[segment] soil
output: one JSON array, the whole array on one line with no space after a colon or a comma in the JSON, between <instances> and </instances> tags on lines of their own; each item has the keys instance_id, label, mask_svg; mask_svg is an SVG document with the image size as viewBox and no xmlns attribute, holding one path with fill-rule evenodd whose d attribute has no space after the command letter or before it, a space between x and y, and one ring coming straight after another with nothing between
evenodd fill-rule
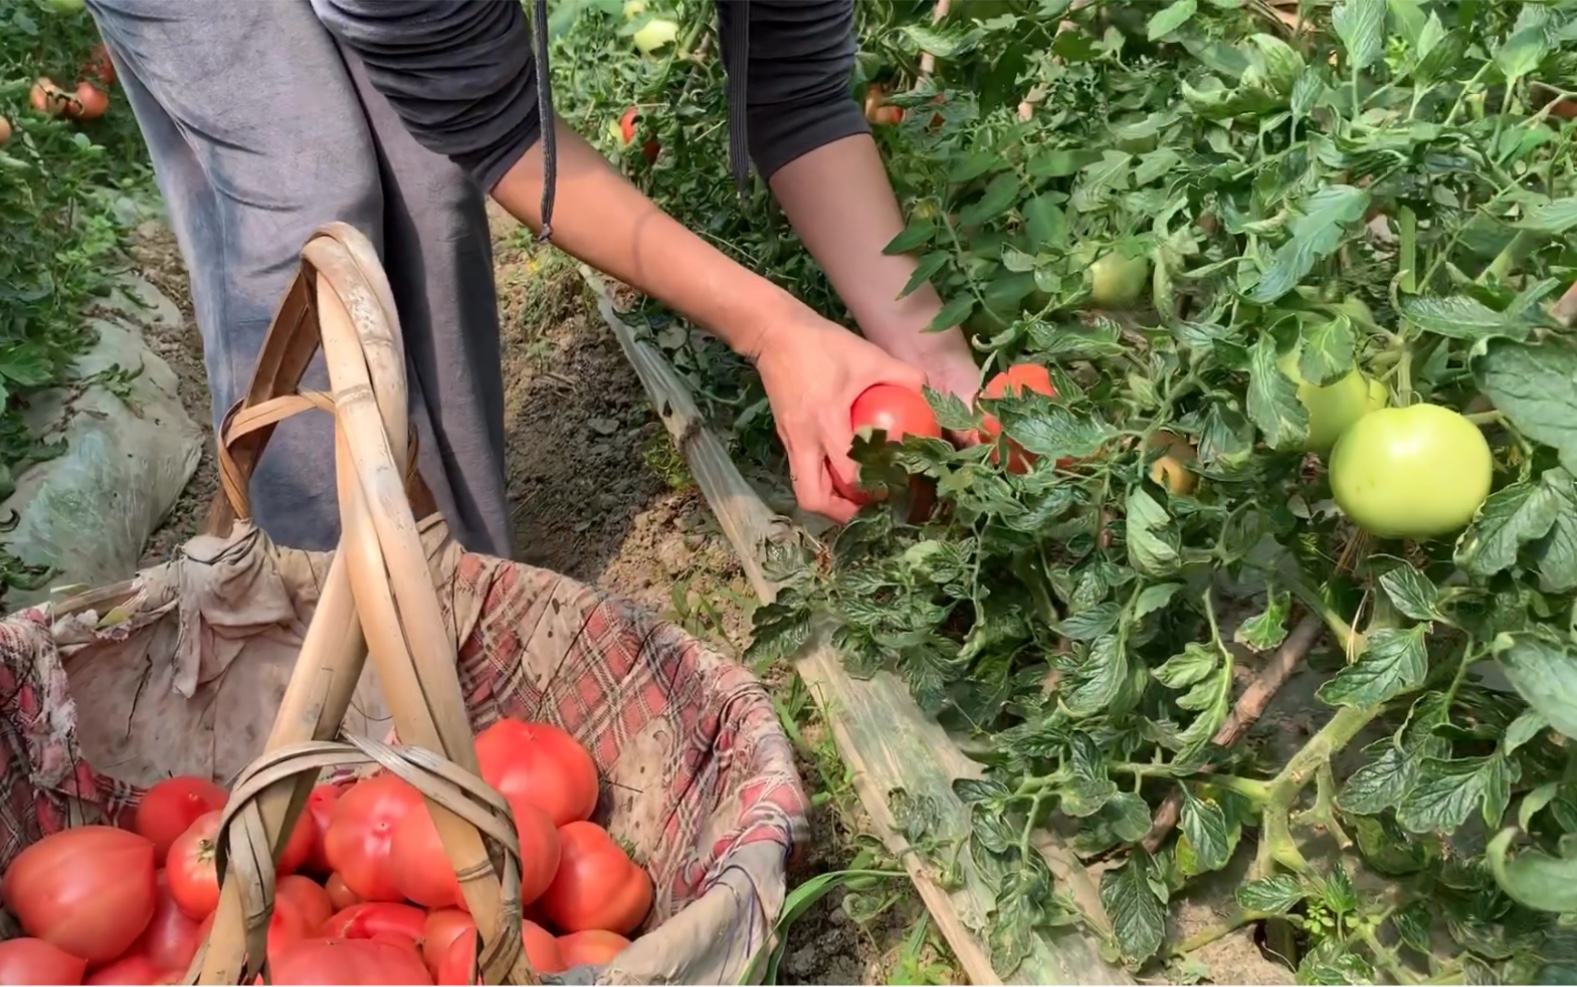
<instances>
[{"instance_id":1,"label":"soil","mask_svg":"<svg viewBox=\"0 0 1577 987\"><path fill-rule=\"evenodd\" d=\"M494 211L492 217L504 360L508 493L514 512L517 559L559 571L637 600L718 646L736 652L748 643L753 596L730 547L718 529L610 331L603 324L574 266L561 255L534 247L513 220ZM778 979L785 983L882 983L909 925L897 919L905 910L892 908L865 924L857 923L842 908L843 894L835 889L793 924ZM140 272L183 308L185 332L168 331L149 342L182 378L181 400L196 421L210 421L209 397L184 267L172 233L153 222L138 230L132 253ZM812 810L811 833L790 869L789 889L819 874L848 867L855 837L846 823L847 800L829 799ZM163 561L200 528L217 487L211 441L193 480L145 549L144 564ZM815 761L803 749L802 774L811 792L842 780L823 778Z\"/></svg>"}]
</instances>

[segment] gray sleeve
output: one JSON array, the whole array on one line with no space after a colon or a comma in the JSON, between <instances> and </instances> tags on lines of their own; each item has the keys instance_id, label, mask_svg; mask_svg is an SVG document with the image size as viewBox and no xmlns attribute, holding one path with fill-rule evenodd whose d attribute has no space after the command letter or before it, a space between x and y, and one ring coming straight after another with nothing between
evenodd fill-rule
<instances>
[{"instance_id":1,"label":"gray sleeve","mask_svg":"<svg viewBox=\"0 0 1577 987\"><path fill-rule=\"evenodd\" d=\"M747 127L750 155L764 178L807 152L846 136L870 132L861 107L851 96L850 83L855 54L853 0L749 0L748 4L719 0L720 36L726 41L738 37L740 15L748 11Z\"/></svg>"},{"instance_id":2,"label":"gray sleeve","mask_svg":"<svg viewBox=\"0 0 1577 987\"><path fill-rule=\"evenodd\" d=\"M371 83L384 94L413 136L424 146L459 163L488 191L540 136L540 122L529 29L520 3L502 0L311 0L315 13L329 31L364 62Z\"/></svg>"}]
</instances>

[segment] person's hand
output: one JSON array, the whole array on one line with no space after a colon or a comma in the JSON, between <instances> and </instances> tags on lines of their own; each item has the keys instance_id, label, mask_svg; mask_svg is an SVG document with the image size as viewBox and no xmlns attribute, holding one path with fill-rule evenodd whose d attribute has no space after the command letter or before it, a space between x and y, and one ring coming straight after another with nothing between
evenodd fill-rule
<instances>
[{"instance_id":1,"label":"person's hand","mask_svg":"<svg viewBox=\"0 0 1577 987\"><path fill-rule=\"evenodd\" d=\"M788 459L795 496L801 507L843 523L853 517L859 506L835 493L829 468L852 487L858 468L849 455L854 436L849 410L858 396L871 385L885 383L920 389L926 380L924 372L896 359L865 339L806 310L768 325L761 335L755 358Z\"/></svg>"},{"instance_id":2,"label":"person's hand","mask_svg":"<svg viewBox=\"0 0 1577 987\"><path fill-rule=\"evenodd\" d=\"M967 407L971 408L980 389L981 371L975 360L969 344L961 329L956 327L940 334L912 332L905 335L889 334L882 346L891 356L919 369L925 374L927 385L933 390L954 395ZM955 441L965 445L980 441L973 429L963 433L950 433Z\"/></svg>"}]
</instances>

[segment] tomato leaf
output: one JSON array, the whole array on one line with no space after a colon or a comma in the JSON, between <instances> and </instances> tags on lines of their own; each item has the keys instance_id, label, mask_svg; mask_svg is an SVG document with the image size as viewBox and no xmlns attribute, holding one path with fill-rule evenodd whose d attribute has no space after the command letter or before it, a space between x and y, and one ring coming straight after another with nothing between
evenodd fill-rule
<instances>
[{"instance_id":1,"label":"tomato leaf","mask_svg":"<svg viewBox=\"0 0 1577 987\"><path fill-rule=\"evenodd\" d=\"M1233 641L1259 651L1266 651L1278 647L1287 636L1286 621L1290 613L1291 602L1290 594L1269 592L1267 597L1265 610L1240 623L1233 633Z\"/></svg>"},{"instance_id":2,"label":"tomato leaf","mask_svg":"<svg viewBox=\"0 0 1577 987\"><path fill-rule=\"evenodd\" d=\"M1005 172L994 177L976 201L960 210L958 216L959 223L964 226L977 226L1004 213L1016 202L1020 188L1018 175L1013 172Z\"/></svg>"},{"instance_id":3,"label":"tomato leaf","mask_svg":"<svg viewBox=\"0 0 1577 987\"><path fill-rule=\"evenodd\" d=\"M1577 650L1556 634L1544 630L1503 636L1496 643L1498 657L1510 682L1520 695L1557 730L1568 737L1577 739Z\"/></svg>"},{"instance_id":4,"label":"tomato leaf","mask_svg":"<svg viewBox=\"0 0 1577 987\"><path fill-rule=\"evenodd\" d=\"M1509 853L1510 844L1516 833L1516 829L1506 828L1491 839L1485 851L1490 870L1496 882L1509 897L1526 907L1546 912L1565 913L1577 912L1577 856L1553 857L1537 849L1525 849L1513 857Z\"/></svg>"},{"instance_id":5,"label":"tomato leaf","mask_svg":"<svg viewBox=\"0 0 1577 987\"><path fill-rule=\"evenodd\" d=\"M1354 664L1344 668L1317 690L1320 699L1330 705L1362 707L1377 705L1422 686L1427 671L1428 657L1424 638L1426 627L1421 625L1403 630L1384 628L1371 632L1365 649Z\"/></svg>"},{"instance_id":6,"label":"tomato leaf","mask_svg":"<svg viewBox=\"0 0 1577 987\"><path fill-rule=\"evenodd\" d=\"M1173 656L1160 666L1151 670L1151 674L1160 682L1169 688L1178 689L1188 687L1205 679L1219 666L1221 655L1214 647L1198 642L1188 642L1182 652Z\"/></svg>"},{"instance_id":7,"label":"tomato leaf","mask_svg":"<svg viewBox=\"0 0 1577 987\"><path fill-rule=\"evenodd\" d=\"M1370 749L1374 756L1365 764L1350 775L1338 796L1338 803L1345 811L1368 815L1376 815L1398 804L1411 787L1417 775L1418 759L1403 750L1389 739L1377 745L1378 750Z\"/></svg>"},{"instance_id":8,"label":"tomato leaf","mask_svg":"<svg viewBox=\"0 0 1577 987\"><path fill-rule=\"evenodd\" d=\"M1277 874L1241 885L1236 892L1237 903L1246 910L1270 914L1283 914L1308 897L1309 891L1300 878L1290 874Z\"/></svg>"},{"instance_id":9,"label":"tomato leaf","mask_svg":"<svg viewBox=\"0 0 1577 987\"><path fill-rule=\"evenodd\" d=\"M1134 568L1143 575L1153 577L1165 577L1176 571L1179 559L1179 551L1176 532L1172 529L1171 520L1164 507L1140 487L1134 487L1128 495L1125 524L1128 548Z\"/></svg>"},{"instance_id":10,"label":"tomato leaf","mask_svg":"<svg viewBox=\"0 0 1577 987\"><path fill-rule=\"evenodd\" d=\"M1369 192L1352 186L1336 184L1322 189L1302 203L1301 213L1290 225L1290 237L1274 253L1258 284L1248 297L1259 305L1276 301L1296 287L1318 261L1333 254L1343 241L1344 227L1361 219L1369 203Z\"/></svg>"},{"instance_id":11,"label":"tomato leaf","mask_svg":"<svg viewBox=\"0 0 1577 987\"><path fill-rule=\"evenodd\" d=\"M1261 337L1251 351L1250 377L1247 398L1247 413L1250 420L1258 427L1270 446L1277 449L1298 447L1308 436L1308 413L1297 397L1296 385L1276 365L1276 343L1268 333Z\"/></svg>"},{"instance_id":12,"label":"tomato leaf","mask_svg":"<svg viewBox=\"0 0 1577 987\"><path fill-rule=\"evenodd\" d=\"M1043 457L1085 459L1095 455L1114 434L1113 428L1102 419L1091 414L1076 414L1054 400L1035 393L1026 393L1021 397L1004 399L995 405L995 412L1001 421L1004 432L1026 450Z\"/></svg>"},{"instance_id":13,"label":"tomato leaf","mask_svg":"<svg viewBox=\"0 0 1577 987\"><path fill-rule=\"evenodd\" d=\"M1175 0L1171 4L1151 16L1146 29L1148 41L1154 42L1177 30L1189 21L1197 12L1197 0Z\"/></svg>"},{"instance_id":14,"label":"tomato leaf","mask_svg":"<svg viewBox=\"0 0 1577 987\"><path fill-rule=\"evenodd\" d=\"M1563 234L1577 226L1577 197L1567 197L1542 203L1529 210L1523 220L1517 224L1519 228L1526 229L1554 236Z\"/></svg>"},{"instance_id":15,"label":"tomato leaf","mask_svg":"<svg viewBox=\"0 0 1577 987\"><path fill-rule=\"evenodd\" d=\"M1524 435L1555 449L1568 472L1577 471L1577 351L1559 344L1530 345L1492 340L1482 356L1473 362L1474 373L1481 389Z\"/></svg>"},{"instance_id":16,"label":"tomato leaf","mask_svg":"<svg viewBox=\"0 0 1577 987\"><path fill-rule=\"evenodd\" d=\"M1090 644L1086 661L1080 671L1080 683L1063 697L1063 702L1069 714L1076 717L1086 717L1129 707L1133 687L1129 659L1123 639L1117 634L1107 634Z\"/></svg>"},{"instance_id":17,"label":"tomato leaf","mask_svg":"<svg viewBox=\"0 0 1577 987\"><path fill-rule=\"evenodd\" d=\"M1550 530L1562 508L1562 500L1554 485L1563 482L1570 487L1570 477L1561 470L1550 470L1537 482L1515 483L1491 494L1481 508L1477 517L1460 539L1455 562L1465 570L1476 575L1487 576L1500 572L1514 564L1522 545L1545 536ZM1556 473L1556 478L1545 479Z\"/></svg>"},{"instance_id":18,"label":"tomato leaf","mask_svg":"<svg viewBox=\"0 0 1577 987\"><path fill-rule=\"evenodd\" d=\"M909 253L928 244L936 233L936 226L928 220L915 218L910 220L906 228L883 248L883 253L890 255Z\"/></svg>"},{"instance_id":19,"label":"tomato leaf","mask_svg":"<svg viewBox=\"0 0 1577 987\"><path fill-rule=\"evenodd\" d=\"M1154 612L1165 608L1183 587L1182 583L1169 582L1149 585L1142 590L1135 602L1132 613L1132 619L1137 621Z\"/></svg>"},{"instance_id":20,"label":"tomato leaf","mask_svg":"<svg viewBox=\"0 0 1577 987\"><path fill-rule=\"evenodd\" d=\"M1111 920L1118 947L1124 959L1130 963L1139 963L1153 955L1159 949L1164 937L1165 923L1164 903L1150 875L1151 863L1149 856L1136 851L1122 867L1103 873L1100 886L1100 898Z\"/></svg>"},{"instance_id":21,"label":"tomato leaf","mask_svg":"<svg viewBox=\"0 0 1577 987\"><path fill-rule=\"evenodd\" d=\"M1299 373L1305 381L1323 386L1343 377L1353 369L1355 339L1351 320L1343 314L1333 319L1316 324L1304 332L1298 365Z\"/></svg>"},{"instance_id":22,"label":"tomato leaf","mask_svg":"<svg viewBox=\"0 0 1577 987\"><path fill-rule=\"evenodd\" d=\"M926 328L926 332L943 332L960 325L968 319L976 307L976 300L970 294L961 294L947 301Z\"/></svg>"},{"instance_id":23,"label":"tomato leaf","mask_svg":"<svg viewBox=\"0 0 1577 987\"><path fill-rule=\"evenodd\" d=\"M1404 298L1401 304L1401 312L1408 321L1423 331L1451 338L1469 340L1498 336L1516 339L1526 338L1533 325L1518 317L1494 311L1475 299L1464 296L1422 296Z\"/></svg>"},{"instance_id":24,"label":"tomato leaf","mask_svg":"<svg viewBox=\"0 0 1577 987\"><path fill-rule=\"evenodd\" d=\"M1489 825L1496 825L1509 797L1509 788L1516 775L1515 764L1499 754L1480 757L1446 759L1427 757L1420 763L1414 784L1401 800L1396 811L1397 821L1410 833L1451 832L1462 826L1475 808L1481 806L1486 819L1495 818Z\"/></svg>"},{"instance_id":25,"label":"tomato leaf","mask_svg":"<svg viewBox=\"0 0 1577 987\"><path fill-rule=\"evenodd\" d=\"M1386 0L1343 0L1331 12L1331 23L1345 50L1345 62L1352 70L1362 70L1379 60L1383 52L1386 16Z\"/></svg>"},{"instance_id":26,"label":"tomato leaf","mask_svg":"<svg viewBox=\"0 0 1577 987\"><path fill-rule=\"evenodd\" d=\"M1227 864L1233 848L1225 816L1220 806L1213 800L1196 796L1185 783L1182 788L1184 801L1180 817L1180 826L1193 848L1199 874L1218 870Z\"/></svg>"},{"instance_id":27,"label":"tomato leaf","mask_svg":"<svg viewBox=\"0 0 1577 987\"><path fill-rule=\"evenodd\" d=\"M1421 621L1437 620L1441 616L1437 608L1439 590L1422 572L1406 561L1400 561L1397 565L1380 576L1378 582L1397 609L1411 619Z\"/></svg>"},{"instance_id":28,"label":"tomato leaf","mask_svg":"<svg viewBox=\"0 0 1577 987\"><path fill-rule=\"evenodd\" d=\"M1068 237L1066 218L1050 194L1042 194L1029 198L1022 208L1025 221L1025 230L1028 236L1028 247L1031 252L1041 252L1064 246Z\"/></svg>"}]
</instances>

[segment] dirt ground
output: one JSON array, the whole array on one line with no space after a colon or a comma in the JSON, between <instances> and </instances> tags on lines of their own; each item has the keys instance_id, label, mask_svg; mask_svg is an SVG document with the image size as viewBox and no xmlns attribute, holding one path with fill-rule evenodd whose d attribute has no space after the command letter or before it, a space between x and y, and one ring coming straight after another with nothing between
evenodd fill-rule
<instances>
[{"instance_id":1,"label":"dirt ground","mask_svg":"<svg viewBox=\"0 0 1577 987\"><path fill-rule=\"evenodd\" d=\"M508 484L519 558L629 596L713 642L735 651L748 643L752 595L733 554L694 486L611 333L605 328L572 265L533 248L509 218L494 216L495 254L504 356ZM785 983L884 982L910 924L896 920L905 910L893 908L875 920L857 924L842 908L843 894L835 890L806 912L792 927L778 980ZM152 222L138 231L132 258L144 276L181 305L189 331L167 333L149 342L182 378L181 399L194 419L209 422L209 399L184 268L171 233ZM848 867L854 838L843 818L849 811L846 782L822 777L823 764L808 751L824 744L814 724L807 725L801 770L812 793L842 784L842 796L822 799L812 813L811 834L791 868L790 889L823 872ZM211 448L163 527L148 541L144 563L163 561L200 528L217 487Z\"/></svg>"}]
</instances>

